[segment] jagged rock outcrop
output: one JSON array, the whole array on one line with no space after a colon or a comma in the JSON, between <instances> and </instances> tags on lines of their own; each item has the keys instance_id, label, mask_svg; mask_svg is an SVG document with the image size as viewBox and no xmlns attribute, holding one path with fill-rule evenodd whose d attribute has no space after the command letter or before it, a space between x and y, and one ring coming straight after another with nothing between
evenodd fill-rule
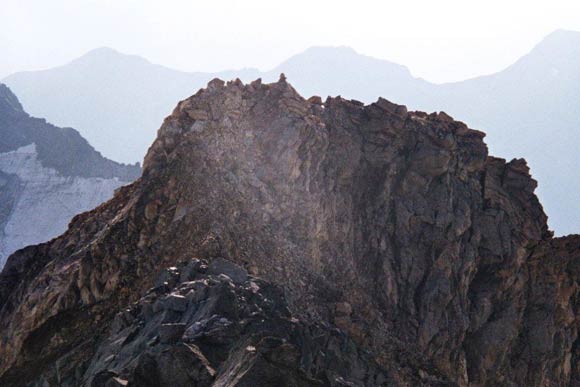
<instances>
[{"instance_id":1,"label":"jagged rock outcrop","mask_svg":"<svg viewBox=\"0 0 580 387\"><path fill-rule=\"evenodd\" d=\"M95 355L89 358L81 383L93 386L123 385L144 387L167 386L250 386L267 385L278 386L333 385L337 386L358 385L375 386L391 382L390 377L375 364L370 357L342 332L323 323L308 324L292 316L286 305L282 289L259 279L247 275L244 270L230 263L225 266L217 259L210 264L194 259L170 268L162 273L156 286L138 301L116 315L104 340L97 342L93 341L77 348L68 357L83 357L91 345L98 345ZM61 361L44 376L40 385L79 385L78 379L68 370L76 365Z\"/></svg>"},{"instance_id":2,"label":"jagged rock outcrop","mask_svg":"<svg viewBox=\"0 0 580 387\"><path fill-rule=\"evenodd\" d=\"M46 241L64 232L70 219L76 214L93 208L111 198L115 189L136 179L140 173L140 167L136 165L123 165L104 158L97 152L73 129L56 127L49 124L44 120L31 117L25 113L16 96L4 85L0 85L0 269L10 253L25 246Z\"/></svg>"},{"instance_id":3,"label":"jagged rock outcrop","mask_svg":"<svg viewBox=\"0 0 580 387\"><path fill-rule=\"evenodd\" d=\"M578 268L580 236L552 239L542 208L533 193L536 186L523 159L507 161L488 156L482 134L442 113L408 112L406 108L381 99L370 105L338 98L304 100L283 78L273 84L213 81L191 98L182 101L164 122L145 160L142 177L99 208L74 218L66 234L48 243L27 248L12 255L0 277L0 385L108 385L137 383L143 370L149 379L173 377L195 378L200 385L459 385L572 385L578 378ZM210 283L230 289L234 309L245 310L268 300L276 305L263 311L262 329L251 314L229 314L231 310L212 309ZM181 278L188 263L207 259L210 268L188 278ZM262 289L282 289L286 299L266 292L249 299L252 280ZM307 330L321 332L325 345L313 347L315 339L296 340ZM151 290L162 268L170 268L162 290ZM331 354L336 361L319 363L311 348ZM207 347L186 332L200 330L211 339ZM250 359L242 349L247 343L264 357ZM345 347L332 340L333 328L345 336ZM164 314L162 304L170 302L179 314ZM235 326L215 330L212 324L227 320ZM170 357L176 369L163 377ZM282 374L288 377L270 383L269 375ZM247 335L274 337L263 342ZM232 270L229 260L244 268ZM215 333L223 343L210 342ZM316 364L316 372L303 365ZM215 315L211 323L203 319Z\"/></svg>"}]
</instances>

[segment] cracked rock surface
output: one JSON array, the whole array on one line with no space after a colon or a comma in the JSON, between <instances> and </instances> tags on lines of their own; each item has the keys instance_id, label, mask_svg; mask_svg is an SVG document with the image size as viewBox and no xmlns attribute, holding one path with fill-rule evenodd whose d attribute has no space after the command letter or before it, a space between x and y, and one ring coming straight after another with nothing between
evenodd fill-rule
<instances>
[{"instance_id":1,"label":"cracked rock surface","mask_svg":"<svg viewBox=\"0 0 580 387\"><path fill-rule=\"evenodd\" d=\"M130 386L245 386L268 385L284 386L325 385L339 386L358 385L373 386L388 383L390 377L374 363L367 354L342 332L323 323L308 324L293 317L287 307L281 289L255 277L250 277L236 283L226 274L209 274L208 265L193 259L196 270L187 270L188 263L181 263L181 277L151 289L138 301L116 315L106 339L101 342L86 369L82 381L93 386L104 386L115 381ZM60 385L67 384L67 380L60 380ZM72 378L69 385L76 384Z\"/></svg>"},{"instance_id":2,"label":"cracked rock surface","mask_svg":"<svg viewBox=\"0 0 580 387\"><path fill-rule=\"evenodd\" d=\"M302 98L283 77L275 84L211 81L206 89L181 102L165 120L145 160L142 178L117 192L112 201L74 218L66 234L48 243L27 248L11 256L0 278L0 383L4 385L145 385L212 385L219 386L282 385L399 385L520 386L573 385L580 380L578 364L578 268L580 236L553 239L534 191L536 185L524 160L507 161L489 156L482 134L442 113L413 112L383 99L369 105L340 98Z\"/></svg>"}]
</instances>

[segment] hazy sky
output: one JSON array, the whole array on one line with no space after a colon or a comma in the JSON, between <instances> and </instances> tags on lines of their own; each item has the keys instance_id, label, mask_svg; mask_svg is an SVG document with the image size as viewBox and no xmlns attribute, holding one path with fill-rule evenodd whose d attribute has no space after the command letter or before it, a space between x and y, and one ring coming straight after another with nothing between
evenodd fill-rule
<instances>
[{"instance_id":1,"label":"hazy sky","mask_svg":"<svg viewBox=\"0 0 580 387\"><path fill-rule=\"evenodd\" d=\"M532 1L489 0L485 1L453 0L342 1L300 0L283 1L231 0L0 0L0 78L16 71L46 68L64 63L96 47L109 46L122 52L144 56L153 62L184 70L214 71L233 68L252 67L267 70L292 55L314 45L347 45L364 54L393 61L408 66L413 74L435 82L458 80L500 70L527 52L547 34L558 28L580 30L580 0Z\"/></svg>"}]
</instances>

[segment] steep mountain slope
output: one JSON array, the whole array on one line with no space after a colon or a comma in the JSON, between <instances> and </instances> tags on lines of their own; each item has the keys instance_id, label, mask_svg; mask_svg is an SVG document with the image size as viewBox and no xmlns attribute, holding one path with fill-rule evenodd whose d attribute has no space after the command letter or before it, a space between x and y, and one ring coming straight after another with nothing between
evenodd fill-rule
<instances>
[{"instance_id":1,"label":"steep mountain slope","mask_svg":"<svg viewBox=\"0 0 580 387\"><path fill-rule=\"evenodd\" d=\"M541 207L533 192L536 186L523 159L508 162L488 155L482 134L443 114L413 112L382 99L370 105L338 98L304 100L282 77L276 84L213 81L191 98L182 101L164 122L145 160L142 178L118 191L111 201L74 219L67 233L48 243L24 249L11 256L0 278L0 385L140 385L197 383L202 386L305 385L345 386L410 385L572 385L580 380L577 363L580 236L552 239Z\"/></svg>"},{"instance_id":2,"label":"steep mountain slope","mask_svg":"<svg viewBox=\"0 0 580 387\"><path fill-rule=\"evenodd\" d=\"M2 200L0 207L0 268L10 253L27 245L46 241L62 233L73 216L96 206L111 197L115 189L136 179L140 172L139 166L122 165L104 158L89 145L74 129L54 127L44 120L31 117L24 112L16 96L4 85L0 84L0 196Z\"/></svg>"},{"instance_id":3,"label":"steep mountain slope","mask_svg":"<svg viewBox=\"0 0 580 387\"><path fill-rule=\"evenodd\" d=\"M427 109L438 107L488 133L488 141L492 150L497 154L507 158L524 157L528 160L531 169L540 182L538 193L550 217L550 224L560 235L580 231L580 173L577 168L580 163L580 116L577 107L580 102L580 32L557 31L546 38L530 53L502 72L488 76L462 82L440 86L435 91L429 103L416 103L420 108Z\"/></svg>"}]
</instances>

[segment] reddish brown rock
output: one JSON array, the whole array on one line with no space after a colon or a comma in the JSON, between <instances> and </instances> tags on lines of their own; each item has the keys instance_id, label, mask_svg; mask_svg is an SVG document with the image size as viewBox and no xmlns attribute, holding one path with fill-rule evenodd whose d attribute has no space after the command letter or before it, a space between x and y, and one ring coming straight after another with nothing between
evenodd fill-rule
<instances>
[{"instance_id":1,"label":"reddish brown rock","mask_svg":"<svg viewBox=\"0 0 580 387\"><path fill-rule=\"evenodd\" d=\"M192 258L229 260L245 268L218 275L218 280L237 290L246 279L246 271L283 288L292 317L286 319L340 327L353 341L353 353L368 353L368 357L350 357L335 347L336 363L359 365L342 368L342 375L326 364L327 379L300 371L312 339L281 342L282 332L274 332L277 340L262 342L267 351L245 351L248 345L239 341L236 351L208 356L214 349L192 353L180 347L206 380L219 365L223 372L214 379L223 385L242 379L253 384L262 369L274 384L281 363L297 385L351 385L388 385L566 385L578 380L577 360L578 236L552 240L543 210L533 192L536 185L523 160L506 161L488 156L482 134L445 115L413 112L382 99L370 105L338 98L304 100L283 78L273 84L212 81L207 89L180 103L163 124L145 160L142 179L118 192L113 201L75 218L66 234L50 243L28 248L12 256L0 278L0 384L53 379L54 365L65 360L81 371L58 375L75 383L89 380L106 366L95 360L95 350L105 345L115 314L145 296L162 269ZM173 292L185 274L166 275L154 292ZM204 298L205 282L187 296L187 308ZM236 373L242 365L253 371L246 378ZM208 265L189 265L206 274ZM148 317L160 312L144 306ZM245 308L246 298L230 307ZM163 360L154 355L144 363ZM188 325L184 337L197 328Z\"/></svg>"}]
</instances>

